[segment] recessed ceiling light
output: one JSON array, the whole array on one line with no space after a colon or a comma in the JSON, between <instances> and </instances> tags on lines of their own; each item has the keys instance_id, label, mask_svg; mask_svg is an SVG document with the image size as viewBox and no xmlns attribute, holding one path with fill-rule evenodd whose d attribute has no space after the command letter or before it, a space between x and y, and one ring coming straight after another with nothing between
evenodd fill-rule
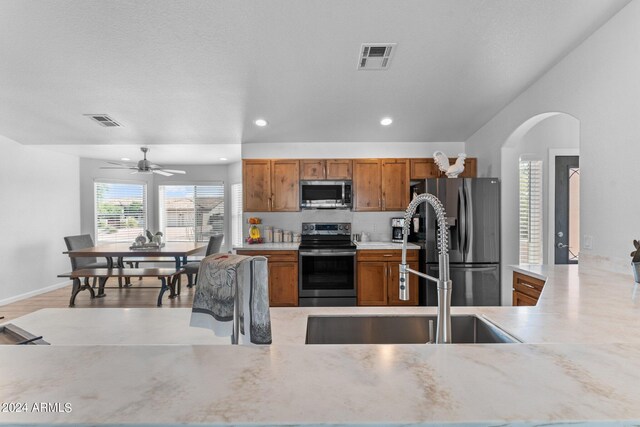
<instances>
[{"instance_id":1,"label":"recessed ceiling light","mask_svg":"<svg viewBox=\"0 0 640 427\"><path fill-rule=\"evenodd\" d=\"M122 161L130 161L130 158L122 157L124 158L121 158Z\"/></svg>"},{"instance_id":2,"label":"recessed ceiling light","mask_svg":"<svg viewBox=\"0 0 640 427\"><path fill-rule=\"evenodd\" d=\"M391 118L387 117L381 119L380 124L384 126L388 126L388 125L392 124L393 120Z\"/></svg>"},{"instance_id":3,"label":"recessed ceiling light","mask_svg":"<svg viewBox=\"0 0 640 427\"><path fill-rule=\"evenodd\" d=\"M254 121L255 125L262 127L266 126L269 123L266 120L262 119L258 119Z\"/></svg>"},{"instance_id":4,"label":"recessed ceiling light","mask_svg":"<svg viewBox=\"0 0 640 427\"><path fill-rule=\"evenodd\" d=\"M223 157L219 158L219 160L224 161L229 160L226 158Z\"/></svg>"}]
</instances>

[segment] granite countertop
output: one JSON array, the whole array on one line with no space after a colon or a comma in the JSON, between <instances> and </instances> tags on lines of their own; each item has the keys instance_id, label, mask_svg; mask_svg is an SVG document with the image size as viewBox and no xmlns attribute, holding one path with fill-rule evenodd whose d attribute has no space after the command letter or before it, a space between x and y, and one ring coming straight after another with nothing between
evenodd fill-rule
<instances>
[{"instance_id":1,"label":"granite countertop","mask_svg":"<svg viewBox=\"0 0 640 427\"><path fill-rule=\"evenodd\" d=\"M364 242L358 241L360 242L353 242L357 245L357 250L402 250L402 243L399 243L387 241L384 242L380 241L374 241ZM420 249L419 246L412 243L407 243L407 249Z\"/></svg>"},{"instance_id":2,"label":"granite countertop","mask_svg":"<svg viewBox=\"0 0 640 427\"><path fill-rule=\"evenodd\" d=\"M548 278L537 307L454 307L453 314L480 313L527 343L523 344L465 345L304 345L306 319L309 314L435 314L435 307L375 307L275 308L271 311L274 340L270 347L227 346L187 328L188 309L63 309L29 315L11 322L35 333L42 333L52 346L3 346L0 350L0 394L2 402L70 402L73 411L23 412L0 412L0 423L97 423L228 424L254 423L264 425L301 424L440 424L444 423L523 424L581 422L599 424L631 425L640 422L640 396L637 385L640 380L640 293L630 276L599 271L579 272L577 266L554 266L529 270L525 265L516 269ZM59 332L32 329L45 324ZM76 316L75 329L64 325Z\"/></svg>"},{"instance_id":3,"label":"granite countertop","mask_svg":"<svg viewBox=\"0 0 640 427\"><path fill-rule=\"evenodd\" d=\"M299 242L287 243L269 243L249 244L245 242L240 246L233 246L233 250L292 250L297 251L299 247L300 243Z\"/></svg>"}]
</instances>

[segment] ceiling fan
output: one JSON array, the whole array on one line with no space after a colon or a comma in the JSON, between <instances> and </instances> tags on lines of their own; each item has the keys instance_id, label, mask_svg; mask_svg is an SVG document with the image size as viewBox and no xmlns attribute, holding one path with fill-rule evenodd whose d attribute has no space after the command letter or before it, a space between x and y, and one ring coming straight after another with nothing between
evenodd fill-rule
<instances>
[{"instance_id":1,"label":"ceiling fan","mask_svg":"<svg viewBox=\"0 0 640 427\"><path fill-rule=\"evenodd\" d=\"M101 167L101 169L117 169L132 170L131 174L144 173L154 173L166 176L171 176L174 174L184 174L187 172L180 170L166 169L159 165L152 163L146 158L146 154L149 150L148 146L139 148L143 153L144 158L136 163L110 162L112 161L106 162L119 167Z\"/></svg>"}]
</instances>

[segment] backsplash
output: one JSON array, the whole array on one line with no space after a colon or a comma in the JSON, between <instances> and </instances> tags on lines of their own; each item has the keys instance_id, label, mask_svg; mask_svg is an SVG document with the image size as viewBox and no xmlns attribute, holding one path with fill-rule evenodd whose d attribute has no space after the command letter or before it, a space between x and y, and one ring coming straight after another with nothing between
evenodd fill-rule
<instances>
[{"instance_id":1,"label":"backsplash","mask_svg":"<svg viewBox=\"0 0 640 427\"><path fill-rule=\"evenodd\" d=\"M248 224L245 223L249 217L258 217L262 219L262 228L267 225L295 232L300 232L302 222L348 222L352 224L352 233L356 234L365 232L370 234L370 240L375 241L391 241L391 217L404 217L404 211L384 212L357 212L345 210L304 210L299 212L262 212L246 213L243 215L245 226L243 229L243 235L245 239L248 234Z\"/></svg>"}]
</instances>

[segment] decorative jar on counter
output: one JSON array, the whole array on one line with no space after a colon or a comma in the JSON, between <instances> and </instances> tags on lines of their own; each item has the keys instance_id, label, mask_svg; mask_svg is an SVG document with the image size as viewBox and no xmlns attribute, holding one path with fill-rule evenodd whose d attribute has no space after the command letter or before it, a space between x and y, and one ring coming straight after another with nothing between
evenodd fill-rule
<instances>
[{"instance_id":1,"label":"decorative jar on counter","mask_svg":"<svg viewBox=\"0 0 640 427\"><path fill-rule=\"evenodd\" d=\"M282 242L283 236L282 229L275 228L273 232L273 242L276 243L280 243Z\"/></svg>"},{"instance_id":2,"label":"decorative jar on counter","mask_svg":"<svg viewBox=\"0 0 640 427\"><path fill-rule=\"evenodd\" d=\"M264 229L264 242L267 243L272 243L273 241L273 227L271 226L266 226Z\"/></svg>"},{"instance_id":3,"label":"decorative jar on counter","mask_svg":"<svg viewBox=\"0 0 640 427\"><path fill-rule=\"evenodd\" d=\"M292 232L290 231L287 231L283 232L283 242L287 243L291 243L292 241Z\"/></svg>"}]
</instances>

